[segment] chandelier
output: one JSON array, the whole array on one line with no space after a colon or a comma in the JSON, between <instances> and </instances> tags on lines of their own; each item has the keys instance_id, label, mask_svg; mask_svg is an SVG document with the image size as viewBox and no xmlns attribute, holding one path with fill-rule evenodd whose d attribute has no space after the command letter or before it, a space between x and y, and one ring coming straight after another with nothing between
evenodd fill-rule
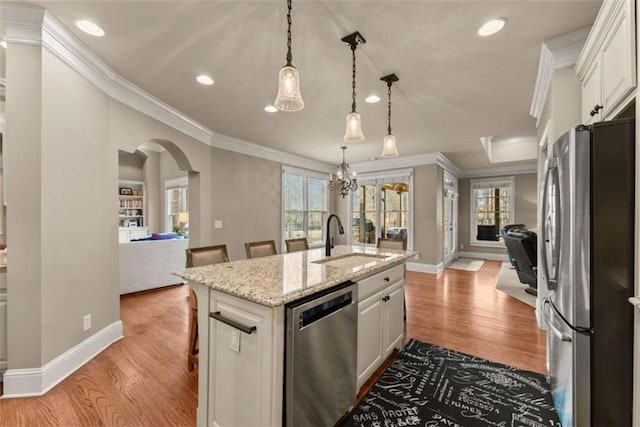
<instances>
[{"instance_id":1,"label":"chandelier","mask_svg":"<svg viewBox=\"0 0 640 427\"><path fill-rule=\"evenodd\" d=\"M291 18L292 0L287 0L287 6L288 10L287 15L287 46L286 65L282 67L279 73L279 89L274 104L276 108L282 111L293 112L303 110L304 104L300 91L300 80L298 71L292 64L291 33L292 22Z\"/></svg>"},{"instance_id":2,"label":"chandelier","mask_svg":"<svg viewBox=\"0 0 640 427\"><path fill-rule=\"evenodd\" d=\"M357 31L344 37L341 40L349 44L352 52L352 111L346 115L346 129L344 137L344 142L362 142L365 138L362 131L360 114L356 112L356 57L355 52L358 45L366 43L366 39Z\"/></svg>"},{"instance_id":3,"label":"chandelier","mask_svg":"<svg viewBox=\"0 0 640 427\"><path fill-rule=\"evenodd\" d=\"M339 147L343 150L343 158L342 163L338 165L338 169L335 180L330 173L329 190L338 192L344 199L348 195L349 191L355 191L357 187L356 173L354 171L350 177L349 175L349 165L345 161L345 154L346 146Z\"/></svg>"}]
</instances>

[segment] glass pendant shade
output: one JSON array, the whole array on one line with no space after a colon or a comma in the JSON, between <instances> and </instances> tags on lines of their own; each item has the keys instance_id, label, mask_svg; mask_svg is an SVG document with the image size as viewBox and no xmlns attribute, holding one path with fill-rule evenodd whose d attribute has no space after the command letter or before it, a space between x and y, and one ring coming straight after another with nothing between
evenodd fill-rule
<instances>
[{"instance_id":1,"label":"glass pendant shade","mask_svg":"<svg viewBox=\"0 0 640 427\"><path fill-rule=\"evenodd\" d=\"M389 134L384 137L383 144L383 149L381 157L397 157L399 154L396 145L396 139L394 135Z\"/></svg>"},{"instance_id":2,"label":"glass pendant shade","mask_svg":"<svg viewBox=\"0 0 640 427\"><path fill-rule=\"evenodd\" d=\"M301 111L305 105L300 92L300 80L298 71L295 67L286 65L279 71L279 87L276 99L274 105L278 110L289 112Z\"/></svg>"},{"instance_id":3,"label":"glass pendant shade","mask_svg":"<svg viewBox=\"0 0 640 427\"><path fill-rule=\"evenodd\" d=\"M346 131L344 137L344 142L350 143L351 142L359 142L364 141L365 138L362 130L361 123L361 118L358 112L352 112L346 115Z\"/></svg>"}]
</instances>

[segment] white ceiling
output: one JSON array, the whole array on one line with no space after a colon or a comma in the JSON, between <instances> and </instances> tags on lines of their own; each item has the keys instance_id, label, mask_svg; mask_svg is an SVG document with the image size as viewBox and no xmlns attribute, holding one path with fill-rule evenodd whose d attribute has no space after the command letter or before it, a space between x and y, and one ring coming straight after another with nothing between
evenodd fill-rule
<instances>
[{"instance_id":1,"label":"white ceiling","mask_svg":"<svg viewBox=\"0 0 640 427\"><path fill-rule=\"evenodd\" d=\"M293 63L300 71L305 108L300 112L267 114L262 108L275 100L278 70L286 61L286 1L208 1L70 1L40 2L120 75L215 131L329 163L339 163L345 116L351 105L351 57L349 47L339 39L358 29L368 42L357 50L358 110L362 116L366 141L348 146L347 159L351 164L379 156L386 129L386 87L379 77L394 72L401 80L393 85L392 125L401 156L440 151L464 170L491 166L478 138L487 135L505 136L535 133L535 121L529 113L542 41L593 24L601 0L433 1L293 1ZM75 18L91 18L105 29L105 38L95 38L78 31L72 23ZM484 21L503 16L509 21L504 31L484 39L475 33ZM206 87L195 82L195 75L208 72L215 80L215 85ZM373 92L383 96L383 102L367 105L363 99Z\"/></svg>"}]
</instances>

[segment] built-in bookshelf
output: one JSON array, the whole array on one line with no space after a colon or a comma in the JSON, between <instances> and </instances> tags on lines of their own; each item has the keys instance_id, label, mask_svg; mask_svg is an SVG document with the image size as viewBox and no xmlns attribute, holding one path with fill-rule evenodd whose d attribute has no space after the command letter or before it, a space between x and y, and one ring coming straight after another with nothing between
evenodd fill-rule
<instances>
[{"instance_id":1,"label":"built-in bookshelf","mask_svg":"<svg viewBox=\"0 0 640 427\"><path fill-rule=\"evenodd\" d=\"M118 197L119 201L118 211L119 227L119 242L128 242L132 239L143 237L148 234L148 227L145 226L145 186L144 182L134 181L119 181Z\"/></svg>"}]
</instances>

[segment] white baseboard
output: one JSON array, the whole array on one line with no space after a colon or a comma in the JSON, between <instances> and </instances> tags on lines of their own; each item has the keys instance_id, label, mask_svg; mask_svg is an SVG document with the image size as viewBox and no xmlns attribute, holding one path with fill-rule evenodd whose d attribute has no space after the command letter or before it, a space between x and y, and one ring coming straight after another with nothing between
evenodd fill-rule
<instances>
[{"instance_id":1,"label":"white baseboard","mask_svg":"<svg viewBox=\"0 0 640 427\"><path fill-rule=\"evenodd\" d=\"M70 375L113 343L123 337L123 326L120 320L109 325L40 368L16 369L9 369L4 373L3 398L11 398L35 396L41 396Z\"/></svg>"},{"instance_id":2,"label":"white baseboard","mask_svg":"<svg viewBox=\"0 0 640 427\"><path fill-rule=\"evenodd\" d=\"M475 258L480 259L508 262L509 260L505 250L505 254L493 253L476 252L458 251L457 253L457 257Z\"/></svg>"},{"instance_id":3,"label":"white baseboard","mask_svg":"<svg viewBox=\"0 0 640 427\"><path fill-rule=\"evenodd\" d=\"M436 265L431 264L427 264L412 262L406 262L406 268L408 271L412 271L426 273L436 274L444 270L444 264L441 262Z\"/></svg>"}]
</instances>

